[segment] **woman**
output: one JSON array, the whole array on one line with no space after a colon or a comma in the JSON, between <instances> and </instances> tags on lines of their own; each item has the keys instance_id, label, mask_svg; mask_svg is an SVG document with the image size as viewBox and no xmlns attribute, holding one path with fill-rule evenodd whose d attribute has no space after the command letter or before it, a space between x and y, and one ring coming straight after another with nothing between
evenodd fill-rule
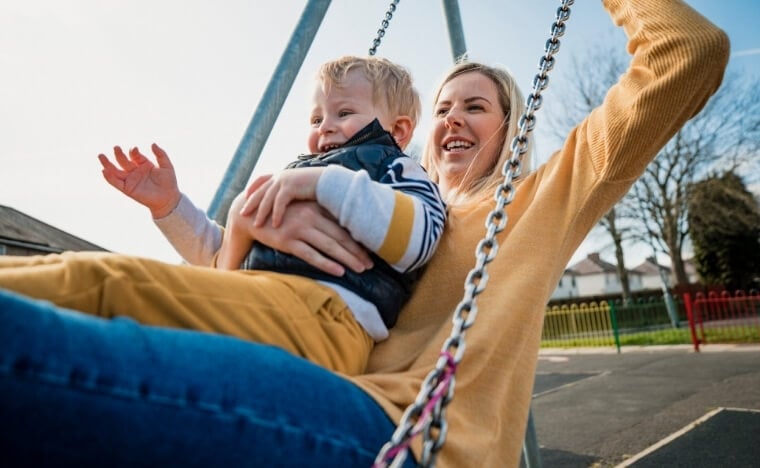
<instances>
[{"instance_id":1,"label":"woman","mask_svg":"<svg viewBox=\"0 0 760 468\"><path fill-rule=\"evenodd\" d=\"M194 332L141 327L125 320L100 321L60 312L14 297L3 296L0 322L0 454L35 462L54 460L70 464L124 464L299 466L368 466L435 363L442 343L450 332L450 316L461 296L463 281L474 262L473 251L484 233L483 225L515 125L518 103L500 74L478 67L453 71L436 95L435 121L424 161L451 204L449 223L434 258L388 340L375 347L366 374L347 380L272 348ZM605 6L615 22L626 30L633 59L631 68L610 91L605 102L572 131L562 148L543 166L519 180L515 200L508 206L508 228L499 235L500 252L488 268L493 284L477 299L480 312L475 326L467 331L467 353L457 373L456 397L447 410L449 429L446 444L438 457L439 466L517 466L530 401L541 330L544 305L570 257L599 217L622 196L656 153L684 122L698 112L720 83L728 55L728 43L724 33L679 0L605 0ZM255 235L284 251L314 235L293 220L312 210L286 215L286 228L296 236L262 230ZM420 444L411 445L416 458L420 455Z\"/></svg>"}]
</instances>

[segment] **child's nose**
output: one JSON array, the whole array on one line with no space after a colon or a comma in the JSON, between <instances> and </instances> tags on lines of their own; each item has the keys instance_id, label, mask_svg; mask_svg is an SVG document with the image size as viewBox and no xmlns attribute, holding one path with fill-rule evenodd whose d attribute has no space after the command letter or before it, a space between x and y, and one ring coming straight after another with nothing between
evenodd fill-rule
<instances>
[{"instance_id":1,"label":"child's nose","mask_svg":"<svg viewBox=\"0 0 760 468\"><path fill-rule=\"evenodd\" d=\"M324 118L320 124L319 129L320 134L324 134L331 133L334 131L334 124L333 119L328 118Z\"/></svg>"}]
</instances>

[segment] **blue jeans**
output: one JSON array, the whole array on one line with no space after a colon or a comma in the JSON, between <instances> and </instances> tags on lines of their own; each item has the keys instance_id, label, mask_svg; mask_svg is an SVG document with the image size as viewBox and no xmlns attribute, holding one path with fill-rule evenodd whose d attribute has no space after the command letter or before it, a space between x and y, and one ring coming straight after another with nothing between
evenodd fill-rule
<instances>
[{"instance_id":1,"label":"blue jeans","mask_svg":"<svg viewBox=\"0 0 760 468\"><path fill-rule=\"evenodd\" d=\"M125 318L105 320L62 309L0 290L0 466L93 466L124 467L159 466L364 467L371 466L377 451L394 431L394 424L376 402L357 386L335 374L274 347L256 344L225 336L182 330L143 326Z\"/></svg>"}]
</instances>

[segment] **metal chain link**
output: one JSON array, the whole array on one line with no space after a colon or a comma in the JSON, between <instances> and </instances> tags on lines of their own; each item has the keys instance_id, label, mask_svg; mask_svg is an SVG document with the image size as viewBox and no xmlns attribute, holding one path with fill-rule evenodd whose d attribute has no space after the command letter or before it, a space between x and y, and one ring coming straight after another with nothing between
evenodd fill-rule
<instances>
[{"instance_id":1,"label":"metal chain link","mask_svg":"<svg viewBox=\"0 0 760 468\"><path fill-rule=\"evenodd\" d=\"M519 131L510 144L511 156L501 169L504 179L495 192L494 197L497 206L488 214L485 225L486 234L476 247L476 264L465 280L465 293L454 313L452 331L442 347L440 356L433 370L427 375L414 402L407 407L396 430L389 441L382 447L375 460L373 467L387 467L390 460L390 467L401 467L406 458L407 451L413 437L423 433L423 446L421 466L428 467L434 466L437 455L444 444L448 428L445 416L445 408L452 400L454 395L456 367L462 359L465 348L465 331L473 325L478 312L476 296L484 291L489 277L485 266L494 259L499 247L495 236L504 230L508 221L505 208L514 198L513 180L521 174L521 157L528 149L528 136L535 126L535 113L541 106L543 98L541 94L548 86L548 73L555 64L554 55L558 52L560 45L559 37L565 33L565 22L569 19L571 6L575 0L560 0L561 6L557 9L556 18L551 27L551 35L545 46L545 52L539 63L539 73L534 77L532 92L527 98L525 111L519 120Z\"/></svg>"},{"instance_id":2,"label":"metal chain link","mask_svg":"<svg viewBox=\"0 0 760 468\"><path fill-rule=\"evenodd\" d=\"M384 36L395 11L396 7L400 0L393 0L389 6L388 10L385 14L385 16L381 23L381 28L377 32L377 36L373 41L372 46L369 50L369 55L374 56L381 42L381 40Z\"/></svg>"}]
</instances>

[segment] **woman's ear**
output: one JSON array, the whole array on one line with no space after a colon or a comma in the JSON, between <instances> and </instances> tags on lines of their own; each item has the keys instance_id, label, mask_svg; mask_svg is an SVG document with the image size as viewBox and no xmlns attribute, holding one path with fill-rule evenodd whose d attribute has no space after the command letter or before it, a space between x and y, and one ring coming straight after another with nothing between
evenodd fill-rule
<instances>
[{"instance_id":1,"label":"woman's ear","mask_svg":"<svg viewBox=\"0 0 760 468\"><path fill-rule=\"evenodd\" d=\"M404 150L411 140L414 129L414 124L411 118L407 116L400 116L395 119L390 133L400 148Z\"/></svg>"}]
</instances>

